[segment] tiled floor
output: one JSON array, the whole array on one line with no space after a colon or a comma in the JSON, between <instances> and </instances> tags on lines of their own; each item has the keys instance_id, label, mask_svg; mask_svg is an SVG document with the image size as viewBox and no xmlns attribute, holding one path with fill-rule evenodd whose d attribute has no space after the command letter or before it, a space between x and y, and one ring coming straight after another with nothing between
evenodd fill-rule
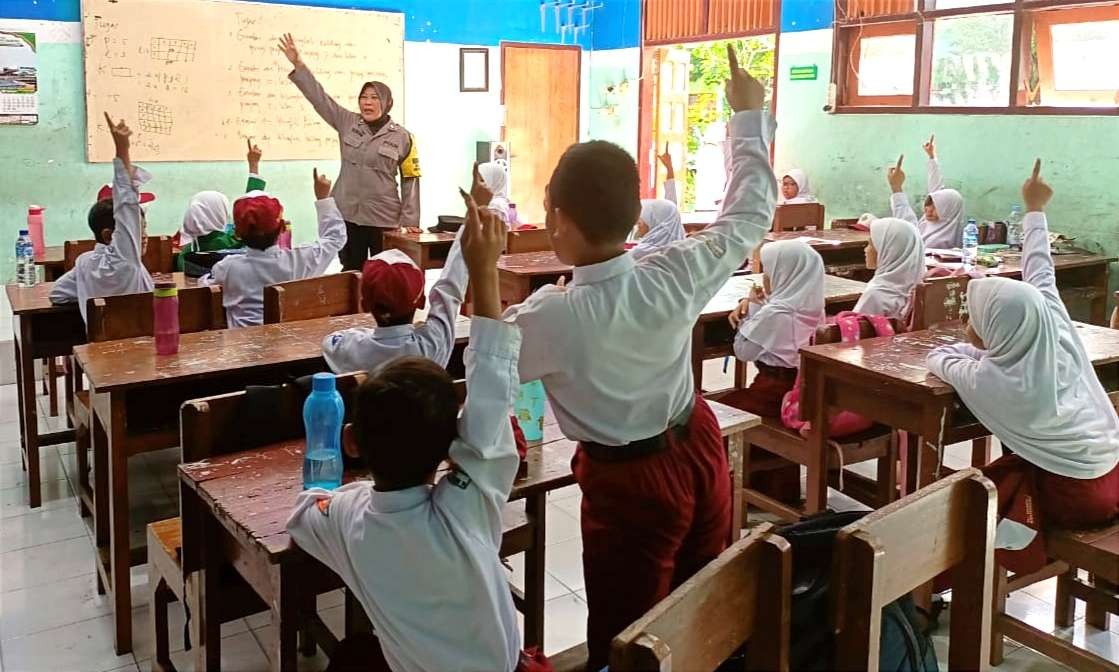
<instances>
[{"instance_id":1,"label":"tiled floor","mask_svg":"<svg viewBox=\"0 0 1119 672\"><path fill-rule=\"evenodd\" d=\"M123 656L113 653L111 608L107 598L96 594L92 542L85 524L79 519L72 484L76 479L73 445L46 448L42 453L43 507L32 511L26 505L26 475L20 463L14 386L0 386L0 672L71 671L149 670L151 649L146 600L146 569L138 566L132 570L135 653ZM546 638L548 654L584 641L587 610L581 566L581 542L578 523L580 495L574 486L557 492L548 501ZM129 476L135 495L133 505L152 511L176 511L175 450L133 458ZM223 669L235 672L266 669L265 650L274 635L268 616L262 614L223 625ZM1045 629L1052 629L1052 581L1012 596L1010 610ZM1112 619L1111 632L1087 631L1081 614L1074 627L1061 632L1063 636L1119 661L1119 619ZM1050 670L1065 669L1031 651L1009 644L1007 660L1000 670ZM175 603L171 611L173 658L180 670L191 670L190 654L182 651L183 608ZM342 619L341 595L336 593L320 598L319 609L327 623L338 629ZM523 558L515 557L510 561L512 582L523 582ZM326 659L321 655L302 661L301 669L321 670ZM708 362L707 380L721 375L720 362ZM946 637L935 638L942 662L946 656ZM967 453L950 450L948 463ZM834 507L851 505L836 496Z\"/></svg>"}]
</instances>

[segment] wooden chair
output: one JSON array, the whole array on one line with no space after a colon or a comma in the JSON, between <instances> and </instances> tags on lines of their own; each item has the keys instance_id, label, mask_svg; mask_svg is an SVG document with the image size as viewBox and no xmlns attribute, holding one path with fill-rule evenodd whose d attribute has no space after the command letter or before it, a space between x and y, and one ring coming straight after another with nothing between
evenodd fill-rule
<instances>
[{"instance_id":1,"label":"wooden chair","mask_svg":"<svg viewBox=\"0 0 1119 672\"><path fill-rule=\"evenodd\" d=\"M152 293L139 293L89 299L87 306L87 340L91 343L153 335ZM88 391L82 389L82 374L76 360L71 357L71 372L66 379L68 413L75 432L79 487L79 511L83 517L94 511L93 501L94 495L90 487L88 469L88 453L90 446L90 401ZM180 333L188 333L225 328L226 324L222 300L222 292L220 286L201 286L178 290ZM106 474L107 464L101 464L101 455L95 455L97 474ZM102 506L98 512L107 514L106 507Z\"/></svg>"},{"instance_id":2,"label":"wooden chair","mask_svg":"<svg viewBox=\"0 0 1119 672\"><path fill-rule=\"evenodd\" d=\"M856 217L857 218L840 218L832 219L831 222L830 228L835 229L851 229L857 224L860 218Z\"/></svg>"},{"instance_id":3,"label":"wooden chair","mask_svg":"<svg viewBox=\"0 0 1119 672\"><path fill-rule=\"evenodd\" d=\"M788 542L773 533L771 524L762 524L731 546L612 640L609 668L621 672L651 670L701 672L715 670L744 644L748 644L746 669L788 671L789 659L789 628L792 570L792 555Z\"/></svg>"},{"instance_id":4,"label":"wooden chair","mask_svg":"<svg viewBox=\"0 0 1119 672\"><path fill-rule=\"evenodd\" d=\"M838 532L833 567L836 644L836 669L878 671L882 607L946 573L950 578L953 595L951 607L948 670L985 670L990 651L991 593L994 562L993 551L997 498L994 485L977 470L968 468L872 513Z\"/></svg>"},{"instance_id":5,"label":"wooden chair","mask_svg":"<svg viewBox=\"0 0 1119 672\"><path fill-rule=\"evenodd\" d=\"M170 236L149 236L143 255L143 263L150 273L172 273L174 269L172 250L172 241ZM73 268L79 256L95 248L95 240L86 240L64 241L64 268L67 272Z\"/></svg>"},{"instance_id":6,"label":"wooden chair","mask_svg":"<svg viewBox=\"0 0 1119 672\"><path fill-rule=\"evenodd\" d=\"M762 419L762 423L746 432L746 442L750 447L744 455L744 500L747 505L753 505L791 522L826 509L826 495L829 484L855 499L875 509L885 505L897 498L897 474L898 446L896 434L889 428L878 425L864 432L828 441L831 447L824 461L825 468L820 474L809 468L807 487L808 497L802 508L793 507L750 487L751 475L787 466L789 462L808 467L817 461L812 459L808 440L798 432L785 426L780 418L768 417ZM848 471L842 467L877 458L877 477L873 480ZM815 343L820 344L839 342L840 338L838 325L826 325L817 330ZM875 337L876 333L867 321L860 321L860 339ZM896 320L890 320L896 331L898 327Z\"/></svg>"},{"instance_id":7,"label":"wooden chair","mask_svg":"<svg viewBox=\"0 0 1119 672\"><path fill-rule=\"evenodd\" d=\"M1009 576L1002 567L995 566L995 591L991 664L1000 665L1003 659L1003 636L1008 637L1063 664L1084 672L1117 672L1119 666L1110 661L1006 613L1006 600L1009 593L1055 576L1057 581L1054 609L1054 624L1061 628L1072 626L1075 618L1074 599L1086 602L1085 625L1107 632L1111 615L1119 615L1119 522L1101 529L1077 531L1046 529L1046 550L1051 563L1035 574ZM1119 413L1119 391L1109 395L1113 405ZM1087 572L1088 580L1080 578L1080 570Z\"/></svg>"},{"instance_id":8,"label":"wooden chair","mask_svg":"<svg viewBox=\"0 0 1119 672\"><path fill-rule=\"evenodd\" d=\"M1115 298L1116 306L1113 312L1110 321L1110 327L1114 329L1119 329L1119 291L1115 291Z\"/></svg>"},{"instance_id":9,"label":"wooden chair","mask_svg":"<svg viewBox=\"0 0 1119 672\"><path fill-rule=\"evenodd\" d=\"M529 252L548 251L552 249L547 229L541 228L507 232L506 254L511 254Z\"/></svg>"},{"instance_id":10,"label":"wooden chair","mask_svg":"<svg viewBox=\"0 0 1119 672\"><path fill-rule=\"evenodd\" d=\"M772 231L776 232L789 231L796 231L808 229L823 229L825 208L822 203L799 203L778 205L775 210Z\"/></svg>"},{"instance_id":11,"label":"wooden chair","mask_svg":"<svg viewBox=\"0 0 1119 672\"><path fill-rule=\"evenodd\" d=\"M361 274L355 271L344 272L271 285L264 289L264 324L287 322L361 313Z\"/></svg>"}]
</instances>

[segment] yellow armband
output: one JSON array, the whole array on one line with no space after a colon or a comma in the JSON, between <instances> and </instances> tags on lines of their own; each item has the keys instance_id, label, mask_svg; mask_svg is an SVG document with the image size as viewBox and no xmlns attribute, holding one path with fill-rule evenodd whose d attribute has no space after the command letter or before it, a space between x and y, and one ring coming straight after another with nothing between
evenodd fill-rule
<instances>
[{"instance_id":1,"label":"yellow armband","mask_svg":"<svg viewBox=\"0 0 1119 672\"><path fill-rule=\"evenodd\" d=\"M410 144L410 148L409 152L400 165L400 169L402 177L407 178L417 178L421 177L421 172L417 149L417 144L413 136L409 134Z\"/></svg>"}]
</instances>

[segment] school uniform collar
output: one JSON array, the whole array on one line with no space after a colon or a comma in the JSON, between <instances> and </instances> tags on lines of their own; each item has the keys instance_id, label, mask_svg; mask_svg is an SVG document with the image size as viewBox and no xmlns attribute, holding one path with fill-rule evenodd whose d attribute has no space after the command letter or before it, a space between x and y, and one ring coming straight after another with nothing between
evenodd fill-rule
<instances>
[{"instance_id":1,"label":"school uniform collar","mask_svg":"<svg viewBox=\"0 0 1119 672\"><path fill-rule=\"evenodd\" d=\"M635 262L632 255L627 253L623 253L611 259L599 263L582 266L578 266L573 269L573 284L586 285L598 283L631 271L635 268Z\"/></svg>"},{"instance_id":2,"label":"school uniform collar","mask_svg":"<svg viewBox=\"0 0 1119 672\"><path fill-rule=\"evenodd\" d=\"M385 326L386 327L379 326L374 329L373 334L373 339L378 341L387 340L397 340L411 335L415 327L411 324L401 324L403 325Z\"/></svg>"},{"instance_id":3,"label":"school uniform collar","mask_svg":"<svg viewBox=\"0 0 1119 672\"><path fill-rule=\"evenodd\" d=\"M416 508L430 499L432 486L428 485L420 485L405 489L392 491L378 491L371 486L371 507L380 513L394 513Z\"/></svg>"},{"instance_id":4,"label":"school uniform collar","mask_svg":"<svg viewBox=\"0 0 1119 672\"><path fill-rule=\"evenodd\" d=\"M268 257L277 256L281 253L281 249L278 244L275 244L268 248L261 250L254 248L248 247L245 254L251 257Z\"/></svg>"}]
</instances>

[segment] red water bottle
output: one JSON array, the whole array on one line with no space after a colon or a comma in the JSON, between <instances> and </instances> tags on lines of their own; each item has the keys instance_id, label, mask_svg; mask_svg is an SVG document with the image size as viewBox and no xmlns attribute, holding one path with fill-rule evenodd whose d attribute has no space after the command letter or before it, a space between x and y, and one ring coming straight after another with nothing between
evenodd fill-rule
<instances>
[{"instance_id":1,"label":"red water bottle","mask_svg":"<svg viewBox=\"0 0 1119 672\"><path fill-rule=\"evenodd\" d=\"M158 355L170 355L178 353L180 336L178 291L174 282L163 281L156 283L153 295L153 323L155 347Z\"/></svg>"},{"instance_id":2,"label":"red water bottle","mask_svg":"<svg viewBox=\"0 0 1119 672\"><path fill-rule=\"evenodd\" d=\"M45 253L44 222L44 206L30 205L28 208L27 223L27 227L33 244L34 254L37 259L41 259Z\"/></svg>"}]
</instances>

